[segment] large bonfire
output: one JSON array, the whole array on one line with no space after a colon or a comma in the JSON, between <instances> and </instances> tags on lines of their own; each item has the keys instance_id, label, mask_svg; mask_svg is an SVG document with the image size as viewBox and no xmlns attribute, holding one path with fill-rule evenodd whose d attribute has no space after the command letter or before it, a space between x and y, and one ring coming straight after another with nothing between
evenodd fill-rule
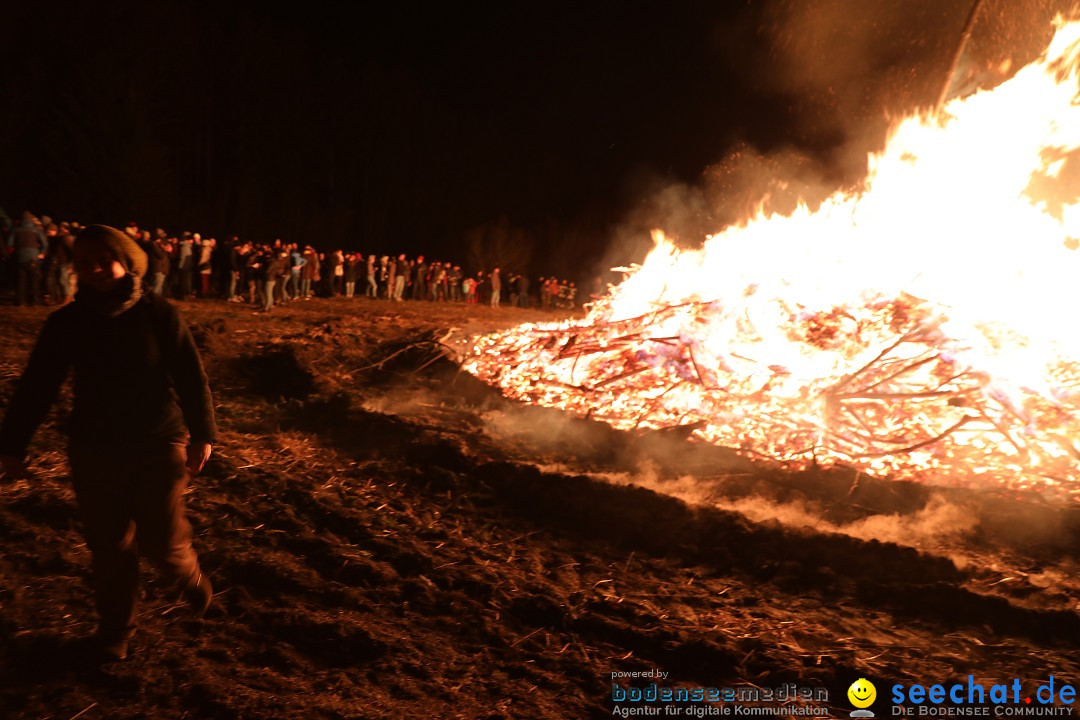
<instances>
[{"instance_id":1,"label":"large bonfire","mask_svg":"<svg viewBox=\"0 0 1080 720\"><path fill-rule=\"evenodd\" d=\"M1061 22L1044 55L997 87L949 102L940 112L914 115L896 124L884 151L869 158L869 174L860 191L835 193L814 212L803 205L790 216L760 215L709 237L701 250L681 251L658 231L653 252L580 321L527 325L471 340L463 367L516 399L561 408L630 429L692 425L703 440L787 464L842 463L870 473L951 484L994 485L1080 498L1080 325L1080 256L1072 239L1080 235L1080 189L1061 188L1061 172L1080 143L1080 22Z\"/></svg>"}]
</instances>

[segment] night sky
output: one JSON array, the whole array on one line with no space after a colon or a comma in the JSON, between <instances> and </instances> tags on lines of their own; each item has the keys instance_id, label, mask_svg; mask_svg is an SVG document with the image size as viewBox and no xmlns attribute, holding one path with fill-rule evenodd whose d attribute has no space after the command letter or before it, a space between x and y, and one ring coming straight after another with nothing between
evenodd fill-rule
<instances>
[{"instance_id":1,"label":"night sky","mask_svg":"<svg viewBox=\"0 0 1080 720\"><path fill-rule=\"evenodd\" d=\"M146 1L141 3L10 3L0 44L0 153L0 205L13 216L25 208L60 219L121 224L132 218L145 225L257 240L281 239L381 253L402 252L475 264L486 262L582 277L599 264L637 260L650 226L662 224L688 243L737 219L780 177L808 197L859 181L867 152L882 143L889 118L932 103L940 89L971 0L787 0L686 3L310 3ZM1055 0L988 0L957 82L964 87L994 82L1002 59L1030 60L1049 36Z\"/></svg>"}]
</instances>

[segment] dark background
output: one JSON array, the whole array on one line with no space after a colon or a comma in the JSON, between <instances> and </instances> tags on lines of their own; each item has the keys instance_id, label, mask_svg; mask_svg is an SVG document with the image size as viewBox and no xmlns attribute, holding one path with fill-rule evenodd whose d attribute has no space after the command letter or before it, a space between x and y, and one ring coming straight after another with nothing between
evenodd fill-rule
<instances>
[{"instance_id":1,"label":"dark background","mask_svg":"<svg viewBox=\"0 0 1080 720\"><path fill-rule=\"evenodd\" d=\"M882 145L889 118L934 104L971 0L785 0L693 3L291 3L154 0L142 3L8 3L0 45L0 204L13 216L24 208L60 219L140 225L256 240L282 239L380 253L426 253L429 258L509 266L581 277L601 265L640 260L649 228L659 223L689 243L738 219L780 178L792 180L787 193L818 196L861 179L867 151ZM994 83L1034 55L1048 39L1057 0L988 0L953 90Z\"/></svg>"}]
</instances>

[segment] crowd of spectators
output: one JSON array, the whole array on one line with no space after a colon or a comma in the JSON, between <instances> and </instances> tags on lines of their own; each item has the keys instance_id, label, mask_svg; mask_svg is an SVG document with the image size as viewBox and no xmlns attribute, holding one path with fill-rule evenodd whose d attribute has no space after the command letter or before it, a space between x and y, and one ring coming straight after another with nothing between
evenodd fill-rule
<instances>
[{"instance_id":1,"label":"crowd of spectators","mask_svg":"<svg viewBox=\"0 0 1080 720\"><path fill-rule=\"evenodd\" d=\"M235 236L219 241L196 232L168 233L160 227L152 231L130 221L124 229L147 253L149 262L144 284L152 292L173 299L216 299L248 304L268 313L275 305L321 297L367 298L393 302L422 301L521 307L572 308L581 302L575 282L542 276L534 285L524 273L503 273L499 267L467 273L459 263L426 260L425 256L378 255L276 240L266 243L247 242ZM63 304L73 297L77 281L72 262L72 245L81 225L24 212L17 224L0 215L0 230L4 239L0 284L13 287L16 305Z\"/></svg>"}]
</instances>

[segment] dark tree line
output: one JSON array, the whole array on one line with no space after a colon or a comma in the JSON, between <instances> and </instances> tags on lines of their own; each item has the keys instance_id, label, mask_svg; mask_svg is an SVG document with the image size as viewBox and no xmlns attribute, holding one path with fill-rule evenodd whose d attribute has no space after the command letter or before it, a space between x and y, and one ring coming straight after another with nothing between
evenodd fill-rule
<instances>
[{"instance_id":1,"label":"dark tree line","mask_svg":"<svg viewBox=\"0 0 1080 720\"><path fill-rule=\"evenodd\" d=\"M658 5L625 3L295 3L287 5L245 0L156 0L80 3L37 0L0 6L0 204L12 216L25 208L87 222L140 222L257 240L283 239L381 253L403 251L465 262L471 254L492 264L530 263L537 274L575 275L595 261L632 262L604 249L614 236L630 235L635 248L647 246L648 226L663 223L677 235L699 236L729 220L721 208L754 187L744 167L720 173L742 186L710 185L708 166L740 145L773 158L791 152L827 186L852 180L892 115L935 96L968 1L909 0L896 4L806 0ZM973 83L1008 56L1019 62L1044 44L1050 13L1065 0L988 0L965 66ZM666 199L680 183L705 188L706 200L680 203L677 214ZM788 173L788 164L769 160L769 175Z\"/></svg>"},{"instance_id":2,"label":"dark tree line","mask_svg":"<svg viewBox=\"0 0 1080 720\"><path fill-rule=\"evenodd\" d=\"M10 76L3 153L11 161L4 185L7 193L39 209L84 218L115 217L118 212L175 227L200 226L211 232L314 241L383 238L406 242L410 235L438 236L426 192L437 142L424 118L430 112L408 78L372 64L355 72L309 46L301 35L287 33L246 13L226 14L207 23L186 3L152 3L133 13L125 4L72 5L68 14L52 14L40 47L6 47L8 57L19 52L17 76Z\"/></svg>"},{"instance_id":3,"label":"dark tree line","mask_svg":"<svg viewBox=\"0 0 1080 720\"><path fill-rule=\"evenodd\" d=\"M601 250L620 211L619 170L557 143L581 136L603 153L605 137L593 144L585 109L566 108L537 89L574 65L552 70L540 62L520 84L519 72L469 39L414 59L408 53L423 52L425 43L459 32L434 18L397 18L382 29L384 18L345 13L339 19L357 28L302 25L252 5L156 0L143 3L22 3L10 10L7 31L0 31L0 158L0 204L13 216L24 208L85 222L140 223L262 240L277 238L379 253L407 251L460 262L476 261L517 267L532 262L534 272L573 275ZM382 32L381 47L363 51Z\"/></svg>"}]
</instances>

